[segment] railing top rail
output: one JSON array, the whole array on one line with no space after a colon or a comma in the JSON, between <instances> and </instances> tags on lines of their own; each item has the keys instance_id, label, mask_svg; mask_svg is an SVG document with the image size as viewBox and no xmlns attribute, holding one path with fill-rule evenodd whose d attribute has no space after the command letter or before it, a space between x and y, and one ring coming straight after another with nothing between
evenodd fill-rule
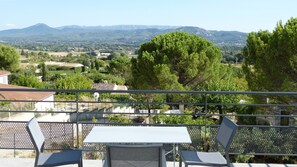
<instances>
[{"instance_id":1,"label":"railing top rail","mask_svg":"<svg viewBox=\"0 0 297 167\"><path fill-rule=\"evenodd\" d=\"M35 92L73 92L71 93L80 92L90 92L109 93L130 93L134 94L141 93L152 93L171 94L236 94L255 95L297 95L297 92L273 92L253 91L190 91L170 90L102 90L84 89L80 90L74 89L45 89L25 88L0 88L0 91L21 91L28 92L26 91Z\"/></svg>"}]
</instances>

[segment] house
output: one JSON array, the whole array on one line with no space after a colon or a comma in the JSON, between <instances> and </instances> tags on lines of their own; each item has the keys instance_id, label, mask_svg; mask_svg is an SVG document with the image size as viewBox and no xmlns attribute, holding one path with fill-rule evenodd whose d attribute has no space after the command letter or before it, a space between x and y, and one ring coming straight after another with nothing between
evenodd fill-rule
<instances>
[{"instance_id":1,"label":"house","mask_svg":"<svg viewBox=\"0 0 297 167\"><path fill-rule=\"evenodd\" d=\"M51 61L47 61L43 63L45 63L45 65L53 65L57 66L70 67L76 68L77 67L82 67L85 65L78 63L72 63L58 62Z\"/></svg>"},{"instance_id":2,"label":"house","mask_svg":"<svg viewBox=\"0 0 297 167\"><path fill-rule=\"evenodd\" d=\"M10 72L8 71L0 70L0 84L8 84L8 75L10 75Z\"/></svg>"},{"instance_id":3,"label":"house","mask_svg":"<svg viewBox=\"0 0 297 167\"><path fill-rule=\"evenodd\" d=\"M21 91L15 92L17 91L0 91L0 100L10 100L11 102L12 107L16 110L21 110L24 108L31 110L40 111L47 111L53 109L54 109L54 96L55 92L39 92ZM29 90L34 88L32 88L24 87L20 86L5 84L0 84L0 88L9 89L14 88L23 89L27 89ZM31 102L22 102L22 100L27 100Z\"/></svg>"},{"instance_id":4,"label":"house","mask_svg":"<svg viewBox=\"0 0 297 167\"><path fill-rule=\"evenodd\" d=\"M106 82L104 83L95 83L92 85L92 89L95 90L128 90L127 86L124 85L110 84ZM97 101L99 100L99 96L100 96L98 92L95 92L93 96L94 96L96 102ZM121 93L117 92L119 93L110 93L113 94L127 94L125 93Z\"/></svg>"},{"instance_id":5,"label":"house","mask_svg":"<svg viewBox=\"0 0 297 167\"><path fill-rule=\"evenodd\" d=\"M24 108L25 107L27 107L27 109L38 111L45 111L50 110L54 108L54 96L55 92L37 92L17 91L19 92L13 91L0 91L0 103L1 101L2 100L7 101L5 100L13 101L9 104L13 105L11 107L15 110L20 110ZM10 72L6 71L0 70L0 88L7 89L15 88L22 89L33 89L31 88L13 85L8 84L8 75L10 75ZM21 102L21 100L29 100L32 102ZM50 102L45 102L48 101Z\"/></svg>"},{"instance_id":6,"label":"house","mask_svg":"<svg viewBox=\"0 0 297 167\"><path fill-rule=\"evenodd\" d=\"M100 58L106 58L112 54L108 52L100 52L96 54L98 55L95 57Z\"/></svg>"},{"instance_id":7,"label":"house","mask_svg":"<svg viewBox=\"0 0 297 167\"><path fill-rule=\"evenodd\" d=\"M127 86L123 85L112 84L106 83L94 83L92 87L93 90L128 90Z\"/></svg>"},{"instance_id":8,"label":"house","mask_svg":"<svg viewBox=\"0 0 297 167\"><path fill-rule=\"evenodd\" d=\"M110 56L112 54L109 52L104 52L100 53L100 56Z\"/></svg>"}]
</instances>

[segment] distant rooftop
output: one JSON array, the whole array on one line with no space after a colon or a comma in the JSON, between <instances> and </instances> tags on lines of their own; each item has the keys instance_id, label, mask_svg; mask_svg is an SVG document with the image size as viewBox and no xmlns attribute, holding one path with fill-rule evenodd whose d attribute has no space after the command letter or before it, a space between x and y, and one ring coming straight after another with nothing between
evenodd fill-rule
<instances>
[{"instance_id":1,"label":"distant rooftop","mask_svg":"<svg viewBox=\"0 0 297 167\"><path fill-rule=\"evenodd\" d=\"M124 85L111 84L107 83L94 83L92 87L92 89L99 90L127 90L127 87Z\"/></svg>"},{"instance_id":2,"label":"distant rooftop","mask_svg":"<svg viewBox=\"0 0 297 167\"><path fill-rule=\"evenodd\" d=\"M34 92L16 91L0 91L0 99L13 100L43 100L55 94L55 92ZM34 89L32 88L24 87L20 86L5 84L0 84L0 88L11 88L28 89Z\"/></svg>"},{"instance_id":3,"label":"distant rooftop","mask_svg":"<svg viewBox=\"0 0 297 167\"><path fill-rule=\"evenodd\" d=\"M72 67L80 67L85 66L79 63L70 63L60 62L48 61L44 63L47 65L55 65L59 66Z\"/></svg>"},{"instance_id":4,"label":"distant rooftop","mask_svg":"<svg viewBox=\"0 0 297 167\"><path fill-rule=\"evenodd\" d=\"M2 70L0 70L0 76L6 76L10 74L12 74L8 71Z\"/></svg>"}]
</instances>

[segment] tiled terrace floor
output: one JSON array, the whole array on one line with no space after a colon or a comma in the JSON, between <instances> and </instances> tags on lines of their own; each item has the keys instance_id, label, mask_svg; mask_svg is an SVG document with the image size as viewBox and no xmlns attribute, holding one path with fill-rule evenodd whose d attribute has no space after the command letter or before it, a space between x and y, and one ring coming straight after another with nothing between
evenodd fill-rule
<instances>
[{"instance_id":1,"label":"tiled terrace floor","mask_svg":"<svg viewBox=\"0 0 297 167\"><path fill-rule=\"evenodd\" d=\"M14 150L0 149L0 167L34 167L34 157L35 155L32 150L21 150L23 151L17 150L15 153ZM272 164L268 162L266 163L257 164L255 163L235 163L231 164L231 167L297 167L297 164ZM86 167L102 167L102 160L83 159L83 166ZM179 166L178 162L175 162L175 165L172 161L167 161L167 167L177 167ZM77 167L77 165L66 165L62 167ZM29 158L21 158L23 157L31 157ZM18 158L13 158L16 156Z\"/></svg>"},{"instance_id":2,"label":"tiled terrace floor","mask_svg":"<svg viewBox=\"0 0 297 167\"><path fill-rule=\"evenodd\" d=\"M34 159L32 158L0 158L0 166L3 167L33 167L34 165ZM265 163L267 164L261 163L263 164L247 163L234 163L230 166L237 167L297 167L297 164L273 164ZM83 163L84 167L102 167L102 165L101 160L85 160L84 158ZM167 167L174 167L174 163L172 162L167 162ZM65 167L77 167L77 165L65 165L67 166L62 166ZM178 167L178 163L176 161L175 166L176 167Z\"/></svg>"}]
</instances>

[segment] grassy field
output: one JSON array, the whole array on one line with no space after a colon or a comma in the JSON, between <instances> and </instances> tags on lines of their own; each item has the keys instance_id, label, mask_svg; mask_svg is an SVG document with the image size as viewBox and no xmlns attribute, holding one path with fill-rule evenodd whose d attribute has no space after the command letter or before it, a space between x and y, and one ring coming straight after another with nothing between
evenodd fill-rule
<instances>
[{"instance_id":1,"label":"grassy field","mask_svg":"<svg viewBox=\"0 0 297 167\"><path fill-rule=\"evenodd\" d=\"M30 53L32 52L38 54L39 52L48 53L49 55L58 56L66 56L70 53L72 53L74 55L79 55L87 52L55 52L41 51L36 51L32 50L24 49L24 51ZM22 51L21 49L17 49L17 50L20 54Z\"/></svg>"},{"instance_id":2,"label":"grassy field","mask_svg":"<svg viewBox=\"0 0 297 167\"><path fill-rule=\"evenodd\" d=\"M47 53L50 55L57 56L66 56L71 53L71 54L76 55L84 54L86 52L44 52Z\"/></svg>"}]
</instances>

